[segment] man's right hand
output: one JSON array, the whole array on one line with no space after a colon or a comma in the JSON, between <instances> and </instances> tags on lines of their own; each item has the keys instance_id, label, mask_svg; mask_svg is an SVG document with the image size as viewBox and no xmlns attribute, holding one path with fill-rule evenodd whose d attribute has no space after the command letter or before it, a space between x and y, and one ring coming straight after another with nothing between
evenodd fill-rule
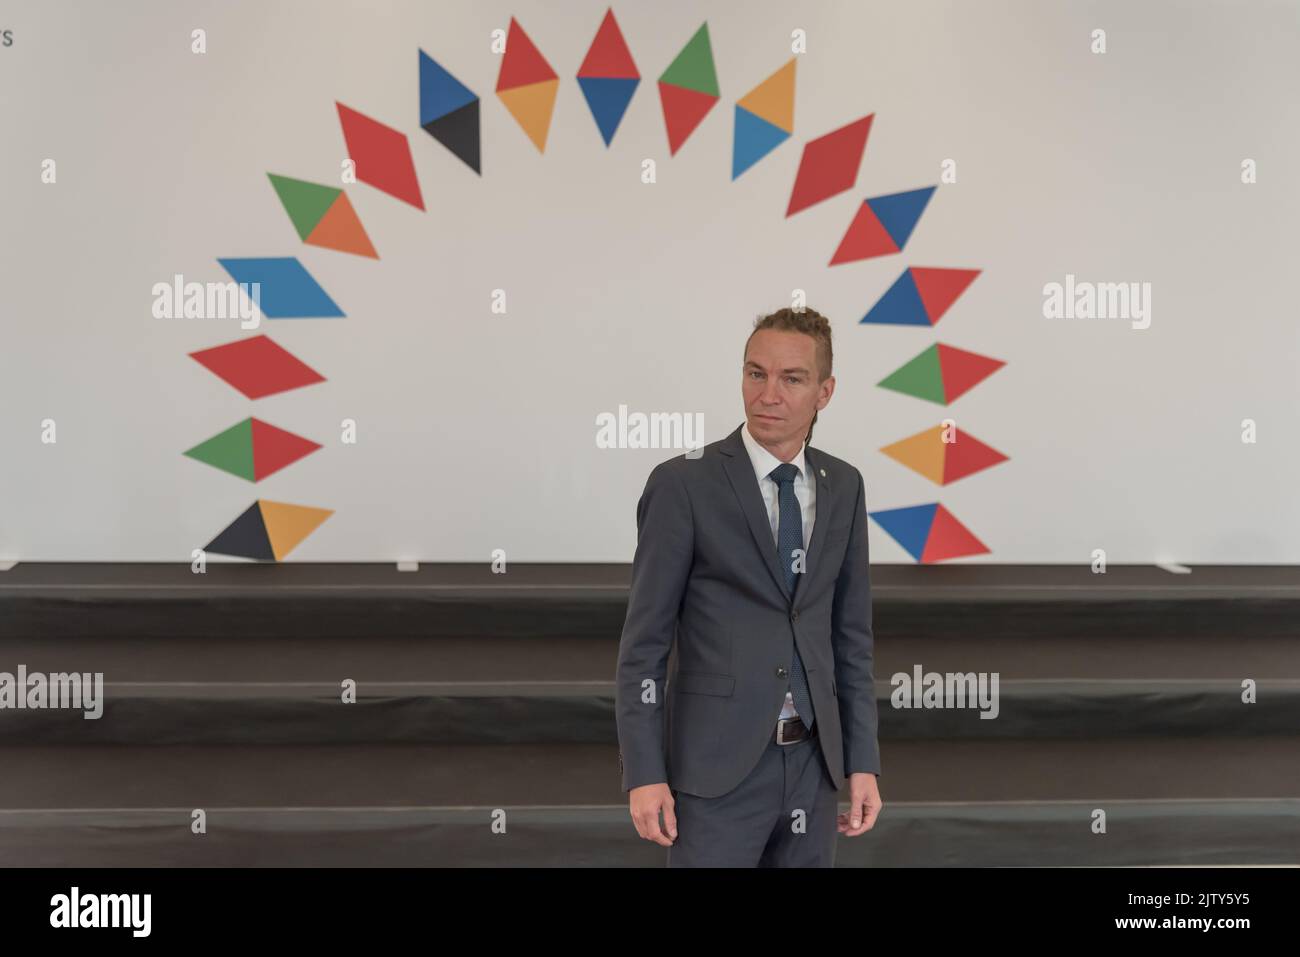
<instances>
[{"instance_id":1,"label":"man's right hand","mask_svg":"<svg viewBox=\"0 0 1300 957\"><path fill-rule=\"evenodd\" d=\"M676 820L674 812L675 802L668 784L664 782L632 788L629 793L630 813L639 834L642 838L670 847L677 836ZM660 814L662 809L664 821L661 829Z\"/></svg>"}]
</instances>

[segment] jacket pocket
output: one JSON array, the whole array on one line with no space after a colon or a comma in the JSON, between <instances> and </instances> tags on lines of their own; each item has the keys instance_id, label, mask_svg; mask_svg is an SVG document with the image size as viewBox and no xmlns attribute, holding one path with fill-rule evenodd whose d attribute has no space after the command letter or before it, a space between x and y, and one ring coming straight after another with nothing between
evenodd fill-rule
<instances>
[{"instance_id":1,"label":"jacket pocket","mask_svg":"<svg viewBox=\"0 0 1300 957\"><path fill-rule=\"evenodd\" d=\"M735 682L734 676L710 673L687 671L678 671L676 683L679 693L696 694L702 694L727 697L733 695Z\"/></svg>"}]
</instances>

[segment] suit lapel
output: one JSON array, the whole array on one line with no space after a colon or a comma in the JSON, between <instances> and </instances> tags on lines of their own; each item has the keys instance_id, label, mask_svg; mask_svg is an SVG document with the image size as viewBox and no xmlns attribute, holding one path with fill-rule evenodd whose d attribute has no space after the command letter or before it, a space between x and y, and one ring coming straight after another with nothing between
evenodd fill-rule
<instances>
[{"instance_id":1,"label":"suit lapel","mask_svg":"<svg viewBox=\"0 0 1300 957\"><path fill-rule=\"evenodd\" d=\"M770 524L751 461L740 436L741 425L725 439L719 449L724 453L724 469L745 515L756 546L763 558L774 581L788 602L791 597L785 582L785 577L778 563L776 546L772 536Z\"/></svg>"},{"instance_id":2,"label":"suit lapel","mask_svg":"<svg viewBox=\"0 0 1300 957\"><path fill-rule=\"evenodd\" d=\"M811 577L817 574L819 570L818 558L821 553L833 513L834 489L829 477L831 472L826 468L818 451L809 445L805 450L805 462L809 472L809 480L817 483L817 491L813 529L808 548L805 576L806 580L798 586L797 595L807 594Z\"/></svg>"},{"instance_id":3,"label":"suit lapel","mask_svg":"<svg viewBox=\"0 0 1300 957\"><path fill-rule=\"evenodd\" d=\"M751 460L740 436L744 423L723 440L719 448L723 455L724 469L745 515L755 544L763 558L773 580L788 602L791 598L777 554L769 520ZM825 537L832 513L833 489L817 451L809 446L805 451L805 464L809 471L809 480L817 482L816 512L805 565L805 578L817 572L816 556ZM808 592L808 581L802 581L797 588L797 594L802 595Z\"/></svg>"}]
</instances>

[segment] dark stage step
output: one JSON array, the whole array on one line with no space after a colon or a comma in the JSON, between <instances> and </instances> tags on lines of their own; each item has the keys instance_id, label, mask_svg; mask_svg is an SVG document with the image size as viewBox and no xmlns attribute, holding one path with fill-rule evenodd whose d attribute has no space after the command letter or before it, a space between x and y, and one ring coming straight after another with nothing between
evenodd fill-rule
<instances>
[{"instance_id":1,"label":"dark stage step","mask_svg":"<svg viewBox=\"0 0 1300 957\"><path fill-rule=\"evenodd\" d=\"M359 684L357 703L341 704L337 684L106 683L102 718L89 720L74 710L11 710L0 715L0 744L227 744L434 743L448 738L475 744L548 743L617 743L612 682L538 684L378 682ZM1300 726L1300 681L1259 681L1257 703L1243 705L1236 681L1090 681L1000 681L997 718L984 720L975 709L894 709L889 684L877 684L881 740L943 738L982 740L994 738L1123 737L1147 735L1245 737L1294 734Z\"/></svg>"},{"instance_id":2,"label":"dark stage step","mask_svg":"<svg viewBox=\"0 0 1300 957\"><path fill-rule=\"evenodd\" d=\"M0 634L61 639L77 636L189 639L240 636L273 640L381 635L397 638L488 634L503 637L607 637L621 630L631 569L627 564L516 564L505 575L494 575L487 564L432 564L406 574L387 564L217 563L198 576L185 564L24 563L0 575ZM1153 566L1111 565L1106 574L1093 574L1088 565L881 565L872 568L876 628L890 637L1098 637L1296 636L1300 614L1300 568L1293 566L1201 566L1177 575Z\"/></svg>"},{"instance_id":3,"label":"dark stage step","mask_svg":"<svg viewBox=\"0 0 1300 957\"><path fill-rule=\"evenodd\" d=\"M600 638L442 637L269 638L74 638L0 637L0 671L14 672L20 662L31 672L102 672L105 677L105 717L87 722L78 712L17 710L0 713L0 743L262 743L427 742L440 733L477 743L614 742L613 681L619 633ZM894 637L877 629L878 703L882 737L1030 737L1153 734L1259 735L1300 730L1300 641L1276 637L1155 639L1057 638L1049 636ZM974 710L893 710L890 675L912 672L917 663L926 671L999 673L998 719L980 719ZM358 703L340 704L340 685L345 678L357 681ZM1258 703L1241 704L1242 678L1258 682Z\"/></svg>"},{"instance_id":4,"label":"dark stage step","mask_svg":"<svg viewBox=\"0 0 1300 957\"><path fill-rule=\"evenodd\" d=\"M622 627L595 638L553 636L540 641L532 637L507 637L488 632L473 635L395 637L367 631L351 637L330 638L310 636L267 638L230 635L197 639L184 633L182 622L172 635L138 637L82 636L55 639L0 632L0 670L12 672L20 661L31 670L104 672L106 682L336 683L346 676L363 683L392 681L478 683L612 682ZM968 634L897 635L876 624L877 677L911 670L917 663L933 671L997 671L1003 680L1241 680L1300 680L1300 619L1294 636L1261 636L1244 632L1204 637L1118 638L1102 633L1064 638L1051 632L1010 636L984 634L976 620L962 623Z\"/></svg>"},{"instance_id":5,"label":"dark stage step","mask_svg":"<svg viewBox=\"0 0 1300 957\"><path fill-rule=\"evenodd\" d=\"M6 747L0 750L0 865L267 864L318 866L341 863L482 866L580 865L656 866L664 852L636 838L614 767L614 748L598 745L401 745L264 747ZM899 741L883 743L885 811L876 830L864 838L839 840L838 866L1223 863L1300 864L1300 736L1262 738L993 741ZM207 812L208 834L190 834L190 813L197 807ZM1107 812L1107 834L1091 833L1091 814L1099 807ZM492 813L506 811L506 834L492 833Z\"/></svg>"}]
</instances>

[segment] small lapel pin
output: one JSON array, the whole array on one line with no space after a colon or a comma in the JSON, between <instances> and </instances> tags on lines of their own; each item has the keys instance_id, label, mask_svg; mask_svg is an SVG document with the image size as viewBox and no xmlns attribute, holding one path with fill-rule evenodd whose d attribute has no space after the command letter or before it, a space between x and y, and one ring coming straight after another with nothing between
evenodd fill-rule
<instances>
[{"instance_id":1,"label":"small lapel pin","mask_svg":"<svg viewBox=\"0 0 1300 957\"><path fill-rule=\"evenodd\" d=\"M825 478L826 474L826 473L824 469L819 469L820 475Z\"/></svg>"}]
</instances>

